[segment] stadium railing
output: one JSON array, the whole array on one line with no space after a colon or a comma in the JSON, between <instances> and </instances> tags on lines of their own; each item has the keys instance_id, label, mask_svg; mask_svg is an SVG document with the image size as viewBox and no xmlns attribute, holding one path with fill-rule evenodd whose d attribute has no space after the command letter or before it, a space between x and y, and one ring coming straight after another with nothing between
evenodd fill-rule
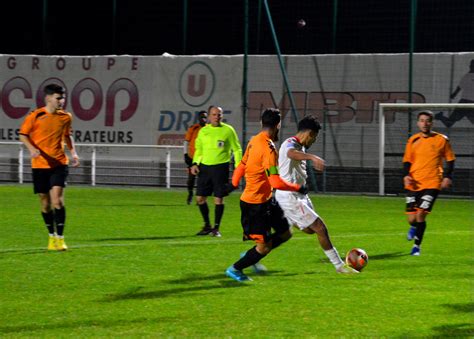
<instances>
[{"instance_id":1,"label":"stadium railing","mask_svg":"<svg viewBox=\"0 0 474 339\"><path fill-rule=\"evenodd\" d=\"M94 186L98 184L154 186L163 186L167 188L174 186L184 186L187 176L187 170L183 160L183 147L168 145L134 145L112 144L85 144L77 143L76 147L81 160L81 166L77 168L70 167L70 182L90 185ZM0 181L22 183L31 181L31 170L29 165L29 156L22 142L0 142Z\"/></svg>"}]
</instances>

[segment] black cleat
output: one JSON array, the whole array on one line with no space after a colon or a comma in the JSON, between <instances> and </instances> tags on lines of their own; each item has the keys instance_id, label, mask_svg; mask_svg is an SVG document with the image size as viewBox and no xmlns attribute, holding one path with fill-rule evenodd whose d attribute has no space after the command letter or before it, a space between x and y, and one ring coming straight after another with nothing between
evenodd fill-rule
<instances>
[{"instance_id":1,"label":"black cleat","mask_svg":"<svg viewBox=\"0 0 474 339\"><path fill-rule=\"evenodd\" d=\"M214 227L211 231L211 236L216 237L222 237L221 232L220 234L219 229L215 228Z\"/></svg>"},{"instance_id":2,"label":"black cleat","mask_svg":"<svg viewBox=\"0 0 474 339\"><path fill-rule=\"evenodd\" d=\"M202 228L203 229L196 234L198 236L202 236L209 235L212 231L212 229L210 225L206 225Z\"/></svg>"},{"instance_id":3,"label":"black cleat","mask_svg":"<svg viewBox=\"0 0 474 339\"><path fill-rule=\"evenodd\" d=\"M186 201L189 206L192 202L193 200L193 194L191 193L189 193Z\"/></svg>"}]
</instances>

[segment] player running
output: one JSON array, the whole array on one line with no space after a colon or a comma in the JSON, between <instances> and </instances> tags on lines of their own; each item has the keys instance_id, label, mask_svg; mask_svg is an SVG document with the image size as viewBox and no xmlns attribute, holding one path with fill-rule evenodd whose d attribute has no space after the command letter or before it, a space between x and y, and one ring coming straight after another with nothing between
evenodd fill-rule
<instances>
[{"instance_id":1,"label":"player running","mask_svg":"<svg viewBox=\"0 0 474 339\"><path fill-rule=\"evenodd\" d=\"M454 167L455 157L449 141L448 137L444 135L431 130L433 123L433 113L430 111L421 111L417 117L417 125L420 132L410 137L407 143L403 160L404 168L404 186L407 191L406 200L406 213L408 216L408 221L411 226L407 235L408 241L415 240L411 251L411 255L420 256L420 248L426 227L426 217L431 211L435 201L441 189L449 188L452 184L452 175ZM443 173L443 157L447 163L446 169Z\"/></svg>"},{"instance_id":2,"label":"player running","mask_svg":"<svg viewBox=\"0 0 474 339\"><path fill-rule=\"evenodd\" d=\"M198 117L198 122L189 127L187 131L185 136L185 140L183 145L184 153L184 160L188 168L188 173L187 186L188 190L187 205L191 204L193 197L193 190L195 182L196 175L191 172L191 168L193 163L193 159L195 151L195 141L199 132L201 128L205 126L207 121L207 111L200 111Z\"/></svg>"},{"instance_id":3,"label":"player running","mask_svg":"<svg viewBox=\"0 0 474 339\"><path fill-rule=\"evenodd\" d=\"M327 228L323 220L315 211L312 203L308 195L303 193L277 190L275 196L284 213L290 224L297 227L304 232L308 234L317 234L318 240L324 252L336 269L337 273L360 273L344 263L335 247L332 245ZM296 135L285 140L280 147L279 156L280 174L283 179L294 184L302 185L306 185L307 174L306 169L306 161L309 160L317 170L323 171L325 165L324 160L315 155L306 153L306 149L310 147L316 140L318 134L321 127L316 118L312 116L307 116L298 122L298 131Z\"/></svg>"},{"instance_id":4,"label":"player running","mask_svg":"<svg viewBox=\"0 0 474 339\"><path fill-rule=\"evenodd\" d=\"M44 88L46 105L30 113L25 119L19 131L20 139L31 153L31 158L34 193L39 195L42 215L49 233L48 250L67 251L67 246L64 240L64 231L66 216L64 201L64 190L68 173L68 158L64 151L64 141L72 154L74 168L79 166L79 158L76 152L72 135L72 114L63 110L65 99L65 90L60 86L51 83Z\"/></svg>"},{"instance_id":5,"label":"player running","mask_svg":"<svg viewBox=\"0 0 474 339\"><path fill-rule=\"evenodd\" d=\"M278 167L278 154L273 142L278 140L281 117L278 109L268 109L263 112L261 119L262 131L251 139L240 164L236 169L232 178L233 188L237 187L241 178L245 173L246 186L240 198L241 222L243 229L243 240L254 240L256 245L246 252L242 257L226 270L226 275L235 280L240 281L252 280L242 272L247 267L254 266L272 250L288 240L291 236L288 223L284 216L282 211L276 200L272 199L272 187L284 190L306 192L305 185L294 184L286 182L280 178ZM271 228L275 230L271 234Z\"/></svg>"}]
</instances>

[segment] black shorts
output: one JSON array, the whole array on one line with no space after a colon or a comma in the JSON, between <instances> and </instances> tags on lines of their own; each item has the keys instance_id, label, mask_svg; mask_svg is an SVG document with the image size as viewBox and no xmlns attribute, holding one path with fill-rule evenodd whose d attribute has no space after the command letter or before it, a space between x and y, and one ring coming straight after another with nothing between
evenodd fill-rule
<instances>
[{"instance_id":1,"label":"black shorts","mask_svg":"<svg viewBox=\"0 0 474 339\"><path fill-rule=\"evenodd\" d=\"M48 169L32 169L32 172L34 191L35 194L40 193L49 193L50 189L55 186L65 187L68 174L69 170L67 165L63 165Z\"/></svg>"},{"instance_id":2,"label":"black shorts","mask_svg":"<svg viewBox=\"0 0 474 339\"><path fill-rule=\"evenodd\" d=\"M209 165L211 166L201 164L199 167L199 172L197 180L197 189L196 196L211 196L213 193L215 197L221 198L227 196L228 194L226 191L226 186L229 182L229 163L222 163L224 164L213 165Z\"/></svg>"},{"instance_id":3,"label":"black shorts","mask_svg":"<svg viewBox=\"0 0 474 339\"><path fill-rule=\"evenodd\" d=\"M266 202L259 204L253 204L247 203L241 200L240 202L241 212L241 222L243 229L243 240L253 240L259 243L268 243L272 227L277 234L282 234L289 230L289 224L281 208L275 198L273 198Z\"/></svg>"},{"instance_id":4,"label":"black shorts","mask_svg":"<svg viewBox=\"0 0 474 339\"><path fill-rule=\"evenodd\" d=\"M432 209L438 195L440 191L436 189L424 189L426 190L414 191L407 190L406 201L406 214L416 214L418 210L422 210L429 213Z\"/></svg>"}]
</instances>

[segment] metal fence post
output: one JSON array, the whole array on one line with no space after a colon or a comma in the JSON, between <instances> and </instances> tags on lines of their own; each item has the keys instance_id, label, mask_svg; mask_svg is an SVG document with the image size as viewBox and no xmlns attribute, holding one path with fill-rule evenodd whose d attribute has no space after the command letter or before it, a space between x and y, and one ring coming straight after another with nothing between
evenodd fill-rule
<instances>
[{"instance_id":1,"label":"metal fence post","mask_svg":"<svg viewBox=\"0 0 474 339\"><path fill-rule=\"evenodd\" d=\"M381 104L379 104L379 195L384 197L385 193L385 179L384 175L385 159L385 123L384 106Z\"/></svg>"},{"instance_id":2,"label":"metal fence post","mask_svg":"<svg viewBox=\"0 0 474 339\"><path fill-rule=\"evenodd\" d=\"M24 151L23 144L20 144L19 151L18 171L18 179L20 184L22 184L24 181L23 167L24 163L24 158L23 160L24 155Z\"/></svg>"},{"instance_id":3,"label":"metal fence post","mask_svg":"<svg viewBox=\"0 0 474 339\"><path fill-rule=\"evenodd\" d=\"M96 185L96 147L94 146L92 146L91 166L91 185L94 186Z\"/></svg>"},{"instance_id":4,"label":"metal fence post","mask_svg":"<svg viewBox=\"0 0 474 339\"><path fill-rule=\"evenodd\" d=\"M171 186L171 153L169 149L167 149L166 154L166 187L169 189Z\"/></svg>"}]
</instances>

